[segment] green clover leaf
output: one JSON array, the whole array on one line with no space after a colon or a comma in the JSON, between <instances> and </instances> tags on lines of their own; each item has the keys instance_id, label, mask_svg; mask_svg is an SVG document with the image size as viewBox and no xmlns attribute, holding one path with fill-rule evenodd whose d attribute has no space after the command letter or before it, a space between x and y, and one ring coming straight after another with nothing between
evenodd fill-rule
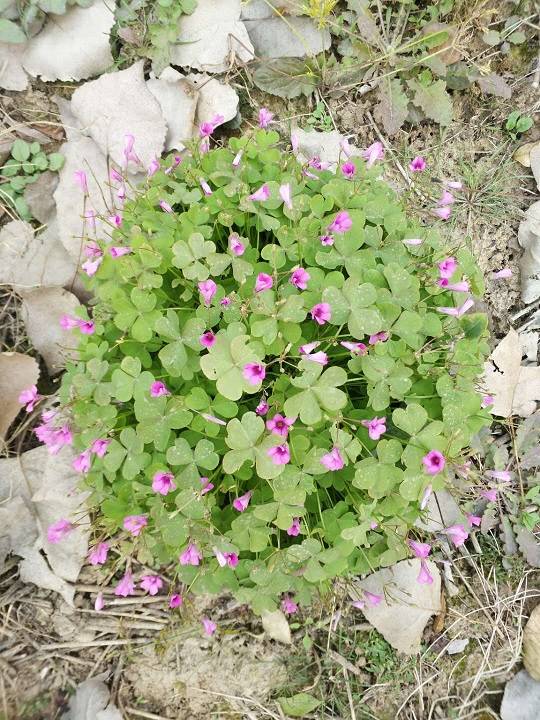
<instances>
[{"instance_id":1,"label":"green clover leaf","mask_svg":"<svg viewBox=\"0 0 540 720\"><path fill-rule=\"evenodd\" d=\"M187 241L178 241L172 246L173 254L172 264L182 270L185 279L203 281L209 278L210 272L209 268L201 261L216 251L216 245L210 241L205 241L204 236L199 232L194 232L188 237Z\"/></svg>"},{"instance_id":2,"label":"green clover leaf","mask_svg":"<svg viewBox=\"0 0 540 720\"><path fill-rule=\"evenodd\" d=\"M314 363L309 363L301 377L292 378L291 382L294 387L300 388L300 392L288 398L284 403L285 414L290 417L295 417L299 416L302 422L307 425L314 425L322 420L324 410L331 414L343 408L347 403L347 395L337 388L347 381L347 373L341 367L331 367L324 371L321 365Z\"/></svg>"},{"instance_id":3,"label":"green clover leaf","mask_svg":"<svg viewBox=\"0 0 540 720\"><path fill-rule=\"evenodd\" d=\"M209 350L207 354L200 357L200 366L205 376L210 379L215 381L218 392L227 399L236 401L245 393L257 393L260 389L261 384L253 385L243 376L244 366L249 363L260 363L261 361L258 353L253 349L253 345L249 343L250 337L246 335L238 335L232 338L224 333L218 333L215 343Z\"/></svg>"}]
</instances>

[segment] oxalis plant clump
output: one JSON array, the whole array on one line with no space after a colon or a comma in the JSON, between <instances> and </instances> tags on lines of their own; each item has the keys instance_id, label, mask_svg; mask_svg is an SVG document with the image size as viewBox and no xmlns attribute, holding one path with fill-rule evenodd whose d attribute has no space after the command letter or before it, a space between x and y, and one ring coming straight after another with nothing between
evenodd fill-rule
<instances>
[{"instance_id":1,"label":"oxalis plant clump","mask_svg":"<svg viewBox=\"0 0 540 720\"><path fill-rule=\"evenodd\" d=\"M171 607L180 606L183 594L228 591L258 612L281 605L289 613L331 587L333 579L367 573L413 555L425 559L430 549L412 528L425 509L430 493L446 486L465 463L471 437L490 422L489 399L482 396L479 380L487 351L485 315L473 312L471 294L482 294L482 277L469 252L462 247L450 254L436 231L408 219L394 191L380 178L382 149L378 142L356 157L345 142L342 163L330 169L316 157L302 166L273 130L261 129L209 151L210 122L201 128L202 141L185 154L152 164L146 186L128 191L123 170L113 170L111 183L125 203L109 217L99 218L88 208L85 270L95 297L90 314L62 318L78 341L78 361L69 365L61 386L61 409L48 411L36 433L54 450L72 441L79 454L74 463L92 495L94 542L89 561L99 565L114 553L119 595L132 594L136 583L131 566L132 557L155 570L136 581L152 595L165 588L158 568L175 563L175 575L168 589ZM60 518L49 530L49 540L58 541L73 527L74 519ZM470 528L460 525L442 530L459 546ZM136 161L133 137L126 137L126 163ZM431 582L425 562L418 581ZM269 117L261 110L261 125L267 126ZM86 191L84 172L76 177Z\"/></svg>"}]
</instances>

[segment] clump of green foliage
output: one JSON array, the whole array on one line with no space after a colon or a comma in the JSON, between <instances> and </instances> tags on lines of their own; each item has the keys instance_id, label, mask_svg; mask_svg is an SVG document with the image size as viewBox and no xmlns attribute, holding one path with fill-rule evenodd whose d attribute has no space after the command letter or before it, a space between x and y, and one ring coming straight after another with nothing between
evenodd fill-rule
<instances>
[{"instance_id":1,"label":"clump of green foliage","mask_svg":"<svg viewBox=\"0 0 540 720\"><path fill-rule=\"evenodd\" d=\"M36 181L45 170L58 171L64 163L64 156L60 153L51 153L47 155L42 149L38 142L29 143L17 138L13 144L10 157L0 169L0 198L15 209L18 215L24 220L31 220L32 216L24 197L25 188Z\"/></svg>"},{"instance_id":2,"label":"clump of green foliage","mask_svg":"<svg viewBox=\"0 0 540 720\"><path fill-rule=\"evenodd\" d=\"M24 43L28 38L39 32L49 14L63 15L72 6L87 7L91 6L95 0L24 0L16 3L11 0L0 0L0 42L11 43Z\"/></svg>"},{"instance_id":3,"label":"clump of green foliage","mask_svg":"<svg viewBox=\"0 0 540 720\"><path fill-rule=\"evenodd\" d=\"M274 608L284 592L305 604L336 577L361 574L408 557L408 531L421 514L420 503L429 484L435 491L448 483L446 471L428 476L421 460L432 449L444 454L447 468L462 463L472 436L491 422L477 385L488 350L486 317L481 313L445 315L437 308L462 304L464 296L438 285L438 266L448 251L435 230L408 218L393 190L360 158L352 158L354 177L300 165L274 132L261 130L203 154L194 146L179 165L157 171L123 208L120 226L95 239L103 251L102 263L89 284L95 296L93 311L94 334L78 334L79 361L67 367L60 397L74 424L76 450L85 452L98 438L111 440L104 457L93 456L86 480L96 514L95 535L115 537L122 557L132 554L157 567L176 561L190 546L198 552L199 564L178 564L176 577L195 593L229 591L258 611ZM483 292L482 276L467 248L455 249L456 278L466 276L475 295ZM264 424L278 413L295 420L286 437L271 433ZM164 496L151 489L156 472L173 474L175 489ZM379 440L371 439L362 421L384 415L387 430ZM147 523L135 539L122 532L125 517L143 515ZM343 211L352 223L325 245L320 242ZM330 471L322 459L334 448L338 449L344 466ZM301 346L311 343L328 356L326 365L313 361ZM264 378L252 385L244 369L251 363L264 367ZM312 318L312 308L326 303L332 315L321 325ZM292 272L300 267L309 275L305 289L292 284ZM275 465L273 450L286 444L289 461ZM208 303L201 294L199 284L213 282L216 290ZM238 565L219 564L219 553L239 557ZM152 397L151 387L162 382L170 394ZM271 278L272 287L256 291L259 275ZM343 346L341 342L365 344L361 355ZM243 512L233 507L233 501L247 496L249 502ZM130 253L114 258L109 246L129 248ZM204 348L200 338L210 330L216 341ZM231 241L243 243L243 254L233 252ZM381 332L388 334L385 342L367 338ZM422 238L421 244L404 244L408 238ZM296 520L299 533L290 532Z\"/></svg>"}]
</instances>

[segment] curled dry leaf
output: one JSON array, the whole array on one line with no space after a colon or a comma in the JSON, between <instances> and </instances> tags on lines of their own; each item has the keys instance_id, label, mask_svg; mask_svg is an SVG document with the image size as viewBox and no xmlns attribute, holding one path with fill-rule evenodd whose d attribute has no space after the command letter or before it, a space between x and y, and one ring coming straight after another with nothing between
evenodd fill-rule
<instances>
[{"instance_id":1,"label":"curled dry leaf","mask_svg":"<svg viewBox=\"0 0 540 720\"><path fill-rule=\"evenodd\" d=\"M87 494L77 490L79 478L71 466L74 454L70 447L65 447L55 456L50 455L45 447L41 446L14 458L0 460L0 534L9 538L9 550L22 558L20 565L20 576L23 581L60 593L69 605L73 604L74 589L71 583L76 581L88 550L88 531L85 518L81 513ZM49 525L62 518L73 519L76 513L82 523L57 544L50 544L45 535Z\"/></svg>"},{"instance_id":2,"label":"curled dry leaf","mask_svg":"<svg viewBox=\"0 0 540 720\"><path fill-rule=\"evenodd\" d=\"M0 401L2 409L0 413L0 439L4 438L10 425L20 411L22 407L18 399L22 391L36 384L39 377L39 366L34 358L20 353L6 353L0 353Z\"/></svg>"},{"instance_id":3,"label":"curled dry leaf","mask_svg":"<svg viewBox=\"0 0 540 720\"><path fill-rule=\"evenodd\" d=\"M188 67L214 73L224 72L231 66L235 59L241 62L247 62L253 59L253 47L244 24L240 20L241 0L220 0L219 12L216 12L215 0L198 0L196 10L190 15L182 14L178 27L178 44L171 46L171 63L183 67Z\"/></svg>"},{"instance_id":4,"label":"curled dry leaf","mask_svg":"<svg viewBox=\"0 0 540 720\"><path fill-rule=\"evenodd\" d=\"M341 135L338 131L325 132L311 131L306 131L295 127L291 134L295 136L298 145L297 156L300 162L304 163L309 161L312 157L317 157L321 160L335 165L340 159L344 160L344 154L342 148L342 144L345 140L345 136ZM351 144L349 148L351 155L359 155L360 151Z\"/></svg>"},{"instance_id":5,"label":"curled dry leaf","mask_svg":"<svg viewBox=\"0 0 540 720\"><path fill-rule=\"evenodd\" d=\"M522 299L524 303L528 304L533 302L540 297L540 200L530 206L525 213L518 230L518 243L524 250L520 263L522 282ZM536 164L536 150L531 155L531 167L538 167L538 173L537 183L540 179L540 160Z\"/></svg>"},{"instance_id":6,"label":"curled dry leaf","mask_svg":"<svg viewBox=\"0 0 540 720\"><path fill-rule=\"evenodd\" d=\"M76 358L75 344L72 331L62 329L60 325L60 319L64 314L73 315L75 310L79 307L79 301L73 294L61 288L49 288L45 287L22 293L23 303L23 317L28 335L34 347L43 358L51 375L57 374L65 365L66 360Z\"/></svg>"},{"instance_id":7,"label":"curled dry leaf","mask_svg":"<svg viewBox=\"0 0 540 720\"><path fill-rule=\"evenodd\" d=\"M28 86L29 79L22 65L22 58L25 51L25 45L0 43L0 87L7 90L18 91L25 90Z\"/></svg>"},{"instance_id":8,"label":"curled dry leaf","mask_svg":"<svg viewBox=\"0 0 540 720\"><path fill-rule=\"evenodd\" d=\"M29 44L23 59L23 65L30 75L41 78L45 81L64 80L80 80L100 74L113 64L109 38L111 29L115 21L112 5L101 0L97 0L89 7L72 7L63 15L55 15L51 17L44 28Z\"/></svg>"},{"instance_id":9,"label":"curled dry leaf","mask_svg":"<svg viewBox=\"0 0 540 720\"><path fill-rule=\"evenodd\" d=\"M33 217L41 223L45 225L49 223L55 212L56 208L53 196L59 181L57 173L47 170L39 175L36 181L26 186L24 193L24 198Z\"/></svg>"},{"instance_id":10,"label":"curled dry leaf","mask_svg":"<svg viewBox=\"0 0 540 720\"><path fill-rule=\"evenodd\" d=\"M483 76L478 77L477 82L482 93L499 97L506 99L510 99L512 95L512 89L502 77L496 74L492 73L482 77Z\"/></svg>"},{"instance_id":11,"label":"curled dry leaf","mask_svg":"<svg viewBox=\"0 0 540 720\"><path fill-rule=\"evenodd\" d=\"M77 687L74 696L71 698L68 711L62 716L63 720L122 720L122 716L120 712L114 704L110 702L110 692L104 681L107 679L108 673L102 673L83 682Z\"/></svg>"},{"instance_id":12,"label":"curled dry leaf","mask_svg":"<svg viewBox=\"0 0 540 720\"><path fill-rule=\"evenodd\" d=\"M160 156L164 146L167 129L159 103L146 85L144 77L144 61L140 61L123 71L107 73L95 80L86 83L76 89L72 96L71 111L97 144L103 155L109 155L117 165L122 166L124 162L124 154L125 134L135 135L135 151L145 168L153 159ZM134 172L140 171L140 167L130 162L129 169Z\"/></svg>"},{"instance_id":13,"label":"curled dry leaf","mask_svg":"<svg viewBox=\"0 0 540 720\"><path fill-rule=\"evenodd\" d=\"M441 579L437 566L429 560L425 561L433 578L433 584L419 584L417 578L420 571L420 559L400 561L391 568L384 568L355 583L349 594L354 600L361 599L363 590L381 596L381 601L376 605L366 602L362 611L367 619L397 651L409 654L419 653L423 631L431 617L441 612Z\"/></svg>"},{"instance_id":14,"label":"curled dry leaf","mask_svg":"<svg viewBox=\"0 0 540 720\"><path fill-rule=\"evenodd\" d=\"M284 21L280 16L264 20L246 21L246 28L258 58L282 58L314 56L330 48L331 42L330 32L325 28L320 30L314 21L305 17L291 17Z\"/></svg>"},{"instance_id":15,"label":"curled dry leaf","mask_svg":"<svg viewBox=\"0 0 540 720\"><path fill-rule=\"evenodd\" d=\"M290 628L287 619L282 611L278 609L274 611L263 610L261 617L263 628L267 635L272 639L282 643L290 645L292 641Z\"/></svg>"},{"instance_id":16,"label":"curled dry leaf","mask_svg":"<svg viewBox=\"0 0 540 720\"><path fill-rule=\"evenodd\" d=\"M521 670L507 683L505 689L500 710L500 714L501 720L537 720L540 716L540 683L530 677L526 670Z\"/></svg>"},{"instance_id":17,"label":"curled dry leaf","mask_svg":"<svg viewBox=\"0 0 540 720\"><path fill-rule=\"evenodd\" d=\"M523 640L523 663L530 676L536 681L540 681L540 605L537 605L532 612L528 621L524 629Z\"/></svg>"},{"instance_id":18,"label":"curled dry leaf","mask_svg":"<svg viewBox=\"0 0 540 720\"><path fill-rule=\"evenodd\" d=\"M192 137L195 114L198 98L198 92L187 79L171 67L166 67L158 78L149 79L146 84L148 88L160 104L161 110L166 121L168 128L165 145L165 150L178 149L183 149L186 141Z\"/></svg>"},{"instance_id":19,"label":"curled dry leaf","mask_svg":"<svg viewBox=\"0 0 540 720\"><path fill-rule=\"evenodd\" d=\"M76 263L71 260L62 244L58 240L56 226L52 223L41 235L34 236L34 231L31 225L22 221L17 220L6 224L0 231L0 284L10 285L17 289L27 289L44 285L53 286L62 286L71 281L76 273Z\"/></svg>"},{"instance_id":20,"label":"curled dry leaf","mask_svg":"<svg viewBox=\"0 0 540 720\"><path fill-rule=\"evenodd\" d=\"M238 110L239 98L237 93L231 86L205 74L191 74L186 77L191 84L198 92L198 100L196 114L196 121L197 125L202 123L211 121L217 114L223 117L223 123L230 121L236 116Z\"/></svg>"},{"instance_id":21,"label":"curled dry leaf","mask_svg":"<svg viewBox=\"0 0 540 720\"><path fill-rule=\"evenodd\" d=\"M540 141L535 142L529 142L522 145L517 148L513 155L513 159L518 162L523 166L528 168L531 167L531 153L533 149L540 148Z\"/></svg>"}]
</instances>

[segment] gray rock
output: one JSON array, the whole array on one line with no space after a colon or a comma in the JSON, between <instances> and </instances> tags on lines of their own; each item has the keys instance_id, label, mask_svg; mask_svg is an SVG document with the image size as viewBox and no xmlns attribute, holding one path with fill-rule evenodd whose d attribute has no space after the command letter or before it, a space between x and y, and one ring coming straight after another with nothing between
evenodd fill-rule
<instances>
[{"instance_id":1,"label":"gray rock","mask_svg":"<svg viewBox=\"0 0 540 720\"><path fill-rule=\"evenodd\" d=\"M50 171L46 171L41 174L35 182L26 186L24 193L24 198L34 218L43 224L47 224L51 218L55 211L55 202L53 196L59 181L58 174Z\"/></svg>"},{"instance_id":2,"label":"gray rock","mask_svg":"<svg viewBox=\"0 0 540 720\"><path fill-rule=\"evenodd\" d=\"M289 17L286 23L280 16L263 20L252 20L245 23L250 39L257 55L262 58L301 57L315 55L330 48L331 43L331 36L327 29L318 29L316 24L310 18L302 17Z\"/></svg>"},{"instance_id":3,"label":"gray rock","mask_svg":"<svg viewBox=\"0 0 540 720\"><path fill-rule=\"evenodd\" d=\"M521 670L506 685L500 711L501 720L538 720L540 717L540 682L536 681L528 674L526 670Z\"/></svg>"}]
</instances>

